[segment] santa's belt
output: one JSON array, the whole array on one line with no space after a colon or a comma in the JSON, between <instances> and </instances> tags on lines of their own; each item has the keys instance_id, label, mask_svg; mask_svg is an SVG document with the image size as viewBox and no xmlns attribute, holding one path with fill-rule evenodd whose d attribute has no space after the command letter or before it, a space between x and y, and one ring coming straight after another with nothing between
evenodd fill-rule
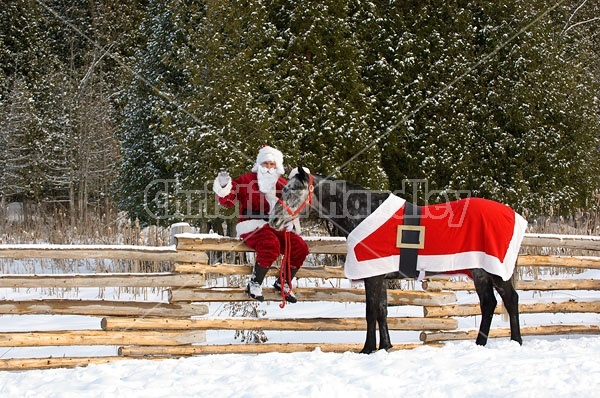
<instances>
[{"instance_id":1,"label":"santa's belt","mask_svg":"<svg viewBox=\"0 0 600 398\"><path fill-rule=\"evenodd\" d=\"M267 221L269 220L269 215L264 213L264 212L259 211L250 209L246 209L242 212L242 216L243 216L248 219L261 219Z\"/></svg>"},{"instance_id":2,"label":"santa's belt","mask_svg":"<svg viewBox=\"0 0 600 398\"><path fill-rule=\"evenodd\" d=\"M400 248L399 271L399 278L415 278L417 275L417 268L418 250L424 248L425 231L424 226L420 226L421 212L421 207L408 202L406 202L404 208L404 214L403 225L398 226L396 247Z\"/></svg>"}]
</instances>

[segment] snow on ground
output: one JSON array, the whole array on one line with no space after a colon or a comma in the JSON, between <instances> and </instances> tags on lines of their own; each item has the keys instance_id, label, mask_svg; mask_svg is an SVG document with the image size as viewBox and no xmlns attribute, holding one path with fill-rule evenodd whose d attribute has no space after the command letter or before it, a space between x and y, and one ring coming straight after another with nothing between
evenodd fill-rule
<instances>
[{"instance_id":1,"label":"snow on ground","mask_svg":"<svg viewBox=\"0 0 600 398\"><path fill-rule=\"evenodd\" d=\"M125 360L82 368L0 372L0 397L128 397L233 397L237 398L300 397L461 397L600 397L600 336L525 336L523 347L506 338L491 339L486 347L476 346L473 341L451 342L440 348L424 346L410 351L378 352L373 355L324 353L318 350L306 353L228 354L156 361L148 360ZM100 329L100 318L75 316L7 316L0 317L0 331ZM280 308L276 302L260 304L259 309L267 312L265 316L270 318L364 316L364 303L300 303ZM26 357L116 355L116 347L41 347L37 348L0 348L0 359ZM282 332L266 331L270 343L306 342L341 343L362 343L366 332ZM521 326L531 326L541 324L600 324L600 313L587 314L521 314ZM558 291L554 292L520 292L521 302L548 300L583 299L597 297L597 292ZM43 292L27 289L0 289L0 297L18 300L44 298ZM234 339L234 331L208 331L206 344L232 344L241 342ZM423 316L421 307L401 306L389 308L389 316ZM391 331L392 343L418 342L418 332ZM80 289L64 294L64 298L97 298L98 289ZM222 303L210 304L210 317L231 317ZM459 328L477 328L480 317L460 318ZM127 299L122 292L105 289L102 293L104 299ZM575 278L600 278L600 270L569 276ZM477 295L461 292L460 302L477 302ZM499 316L494 316L494 327L506 327L506 322ZM163 294L157 293L148 300L164 301Z\"/></svg>"},{"instance_id":2,"label":"snow on ground","mask_svg":"<svg viewBox=\"0 0 600 398\"><path fill-rule=\"evenodd\" d=\"M503 397L598 397L600 389L600 337L579 337L554 339L526 338L523 347L505 339L493 340L485 347L479 347L470 341L448 343L444 348L422 347L411 351L379 352L371 355L322 353L318 350L309 353L242 355L236 354L214 355L157 361L145 360L129 360L72 369L59 369L18 372L0 372L0 397L168 397L325 397Z\"/></svg>"}]
</instances>

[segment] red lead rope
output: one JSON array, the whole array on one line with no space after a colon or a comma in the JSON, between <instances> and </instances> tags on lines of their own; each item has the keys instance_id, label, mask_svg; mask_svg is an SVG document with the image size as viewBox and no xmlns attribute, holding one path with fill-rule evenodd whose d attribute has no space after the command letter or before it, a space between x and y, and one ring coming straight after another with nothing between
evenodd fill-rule
<instances>
[{"instance_id":1,"label":"red lead rope","mask_svg":"<svg viewBox=\"0 0 600 398\"><path fill-rule=\"evenodd\" d=\"M284 252L280 268L279 279L281 290L282 301L279 306L283 309L286 304L286 300L285 283L287 282L290 290L288 294L292 294L291 286L292 288L291 273L291 264L290 260L291 250L290 236L291 232L286 229L284 232L284 239L285 245Z\"/></svg>"},{"instance_id":2,"label":"red lead rope","mask_svg":"<svg viewBox=\"0 0 600 398\"><path fill-rule=\"evenodd\" d=\"M284 232L284 241L285 245L283 257L280 268L279 279L281 288L282 302L279 308L284 308L286 304L285 282L287 282L289 287L289 294L293 293L292 292L291 269L290 257L291 253L291 240L290 236L291 232L286 229ZM296 211L293 211L283 200L279 199L278 201L286 210L293 220L308 204L309 206L312 202L312 198L314 187L312 174L309 174L309 193L306 199Z\"/></svg>"}]
</instances>

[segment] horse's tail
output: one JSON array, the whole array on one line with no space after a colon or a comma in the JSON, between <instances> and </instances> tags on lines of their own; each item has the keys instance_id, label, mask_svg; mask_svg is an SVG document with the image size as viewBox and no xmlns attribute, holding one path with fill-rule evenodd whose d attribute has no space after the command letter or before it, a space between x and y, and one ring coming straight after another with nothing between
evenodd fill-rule
<instances>
[{"instance_id":1,"label":"horse's tail","mask_svg":"<svg viewBox=\"0 0 600 398\"><path fill-rule=\"evenodd\" d=\"M510 279L510 283L514 290L516 287L517 281L520 280L520 276L521 276L519 272L517 272L518 269L516 264ZM502 321L507 322L509 322L509 315L507 310L505 306L503 306L502 314L501 317Z\"/></svg>"},{"instance_id":2,"label":"horse's tail","mask_svg":"<svg viewBox=\"0 0 600 398\"><path fill-rule=\"evenodd\" d=\"M518 272L516 266L515 268L510 279L510 282L513 288L516 288L517 281L520 279L520 276Z\"/></svg>"}]
</instances>

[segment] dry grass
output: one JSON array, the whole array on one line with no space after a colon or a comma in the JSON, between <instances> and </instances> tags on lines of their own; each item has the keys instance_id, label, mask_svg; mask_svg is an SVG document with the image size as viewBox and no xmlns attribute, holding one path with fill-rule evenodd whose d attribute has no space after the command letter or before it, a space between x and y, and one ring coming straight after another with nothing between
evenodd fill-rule
<instances>
[{"instance_id":1,"label":"dry grass","mask_svg":"<svg viewBox=\"0 0 600 398\"><path fill-rule=\"evenodd\" d=\"M530 222L530 226L527 232L532 233L570 235L600 235L600 211L597 210L588 212L582 212L574 216L567 217L559 216L554 216L540 217ZM539 279L543 276L574 275L584 272L586 269L562 267L517 267L518 279ZM598 252L578 249L560 248L546 248L524 247L520 250L522 254L539 255L584 256L599 256Z\"/></svg>"},{"instance_id":2,"label":"dry grass","mask_svg":"<svg viewBox=\"0 0 600 398\"><path fill-rule=\"evenodd\" d=\"M170 229L153 226L141 228L137 222L132 222L122 216L111 219L103 215L90 215L87 221L73 225L65 213L57 212L47 213L37 212L26 220L18 217L9 217L5 214L0 216L2 220L0 234L0 244L22 244L125 245L158 246L169 245ZM79 260L48 259L0 259L0 269L3 274L18 273L83 273L96 272L100 273L113 272L143 272L164 271L168 264L126 260L87 259Z\"/></svg>"}]
</instances>

